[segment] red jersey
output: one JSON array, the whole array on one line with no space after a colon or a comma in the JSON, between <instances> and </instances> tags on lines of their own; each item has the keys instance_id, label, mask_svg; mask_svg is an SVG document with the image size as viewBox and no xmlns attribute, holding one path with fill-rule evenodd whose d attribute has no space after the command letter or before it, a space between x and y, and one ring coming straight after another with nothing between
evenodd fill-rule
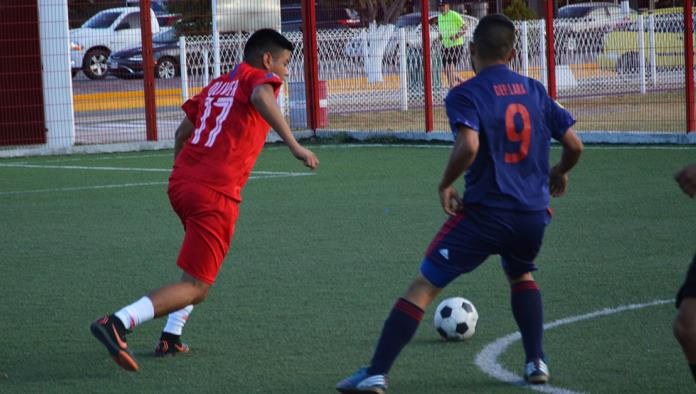
<instances>
[{"instance_id":1,"label":"red jersey","mask_svg":"<svg viewBox=\"0 0 696 394\"><path fill-rule=\"evenodd\" d=\"M187 180L205 185L241 203L240 192L247 181L257 158L264 145L270 127L257 111L251 101L251 96L255 87L264 84L272 84L276 97L283 82L277 75L252 66L246 63L241 63L233 71L214 80L198 94L185 102L181 107L188 118L194 125L195 131L185 144L175 161L170 180Z\"/></svg>"}]
</instances>

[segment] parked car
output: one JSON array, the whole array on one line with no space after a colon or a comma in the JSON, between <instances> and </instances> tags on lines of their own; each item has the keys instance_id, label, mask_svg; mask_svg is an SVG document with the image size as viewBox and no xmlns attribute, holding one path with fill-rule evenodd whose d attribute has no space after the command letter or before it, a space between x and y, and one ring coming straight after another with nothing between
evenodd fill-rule
<instances>
[{"instance_id":1,"label":"parked car","mask_svg":"<svg viewBox=\"0 0 696 394\"><path fill-rule=\"evenodd\" d=\"M162 79L171 79L180 74L180 51L178 45L178 37L175 29L168 29L157 34L152 37L153 49L153 54L155 61L155 77ZM143 77L144 62L142 54L142 47L139 46L112 53L109 58L108 63L108 72L117 77L122 78Z\"/></svg>"},{"instance_id":2,"label":"parked car","mask_svg":"<svg viewBox=\"0 0 696 394\"><path fill-rule=\"evenodd\" d=\"M135 46L141 43L140 14L140 7L122 7L104 10L96 14L84 23L80 28L70 30L72 72L73 76L78 72L82 70L89 79L102 79L106 77L108 68L107 61L109 56L112 52ZM154 13L151 9L151 29L153 34L160 32L160 25Z\"/></svg>"},{"instance_id":3,"label":"parked car","mask_svg":"<svg viewBox=\"0 0 696 394\"><path fill-rule=\"evenodd\" d=\"M316 29L329 29L359 27L361 23L359 13L353 9L347 8L340 8L324 6L317 4L316 9ZM283 32L302 31L302 24L303 16L300 4L281 5L281 23Z\"/></svg>"},{"instance_id":4,"label":"parked car","mask_svg":"<svg viewBox=\"0 0 696 394\"><path fill-rule=\"evenodd\" d=\"M638 14L635 10L629 9L628 13L624 12L619 4L600 2L581 3L564 6L559 8L556 21L554 25L555 31L556 53L573 53L583 49L595 52L601 51L603 36L609 32L622 29L631 23L631 18Z\"/></svg>"},{"instance_id":5,"label":"parked car","mask_svg":"<svg viewBox=\"0 0 696 394\"><path fill-rule=\"evenodd\" d=\"M655 15L656 26L654 35L655 49L655 63L657 69L684 69L684 25L682 7L674 9L656 10ZM612 32L607 34L603 51L596 60L601 70L615 71L620 74L628 74L638 72L640 59L639 36L638 27L635 22L625 30ZM645 45L644 54L646 67L650 64L649 37L646 20L643 36ZM694 21L694 31L696 31L696 21ZM693 38L696 40L696 33ZM673 11L672 13L664 11Z\"/></svg>"}]
</instances>

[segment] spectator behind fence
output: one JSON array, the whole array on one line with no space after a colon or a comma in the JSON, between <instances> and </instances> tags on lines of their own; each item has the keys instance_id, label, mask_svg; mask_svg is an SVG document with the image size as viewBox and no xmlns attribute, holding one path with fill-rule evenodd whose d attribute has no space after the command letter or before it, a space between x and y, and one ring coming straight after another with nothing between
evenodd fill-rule
<instances>
[{"instance_id":1,"label":"spectator behind fence","mask_svg":"<svg viewBox=\"0 0 696 394\"><path fill-rule=\"evenodd\" d=\"M464 41L463 37L466 33L467 27L461 15L455 11L451 10L449 0L439 0L438 7L441 14L438 18L437 22L443 49L442 59L444 66L448 84L450 88L454 87L457 83L461 82L460 78L455 75L456 67L459 63L463 48Z\"/></svg>"}]
</instances>

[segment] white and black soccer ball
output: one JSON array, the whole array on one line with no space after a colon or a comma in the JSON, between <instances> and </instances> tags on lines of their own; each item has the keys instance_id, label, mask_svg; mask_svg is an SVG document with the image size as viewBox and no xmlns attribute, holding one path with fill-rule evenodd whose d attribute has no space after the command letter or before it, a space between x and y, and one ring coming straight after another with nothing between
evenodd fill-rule
<instances>
[{"instance_id":1,"label":"white and black soccer ball","mask_svg":"<svg viewBox=\"0 0 696 394\"><path fill-rule=\"evenodd\" d=\"M451 341L456 341L468 339L474 335L478 317L478 313L473 303L466 299L461 297L453 297L443 300L437 307L434 318L434 324L439 334L445 339Z\"/></svg>"}]
</instances>

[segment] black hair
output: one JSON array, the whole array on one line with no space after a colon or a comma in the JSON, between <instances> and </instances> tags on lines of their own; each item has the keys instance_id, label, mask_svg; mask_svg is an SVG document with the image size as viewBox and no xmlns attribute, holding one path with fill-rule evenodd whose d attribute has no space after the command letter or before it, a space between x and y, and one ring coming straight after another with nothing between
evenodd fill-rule
<instances>
[{"instance_id":1,"label":"black hair","mask_svg":"<svg viewBox=\"0 0 696 394\"><path fill-rule=\"evenodd\" d=\"M275 55L282 50L289 50L291 53L294 49L294 45L285 37L280 33L273 29L266 28L255 31L247 41L244 48L244 62L253 62L260 58L264 53L269 52Z\"/></svg>"},{"instance_id":2,"label":"black hair","mask_svg":"<svg viewBox=\"0 0 696 394\"><path fill-rule=\"evenodd\" d=\"M515 27L512 21L504 15L500 14L492 14L484 17L480 20L473 34L473 39L478 55L482 58L489 60L503 60L514 46L515 34Z\"/></svg>"}]
</instances>

